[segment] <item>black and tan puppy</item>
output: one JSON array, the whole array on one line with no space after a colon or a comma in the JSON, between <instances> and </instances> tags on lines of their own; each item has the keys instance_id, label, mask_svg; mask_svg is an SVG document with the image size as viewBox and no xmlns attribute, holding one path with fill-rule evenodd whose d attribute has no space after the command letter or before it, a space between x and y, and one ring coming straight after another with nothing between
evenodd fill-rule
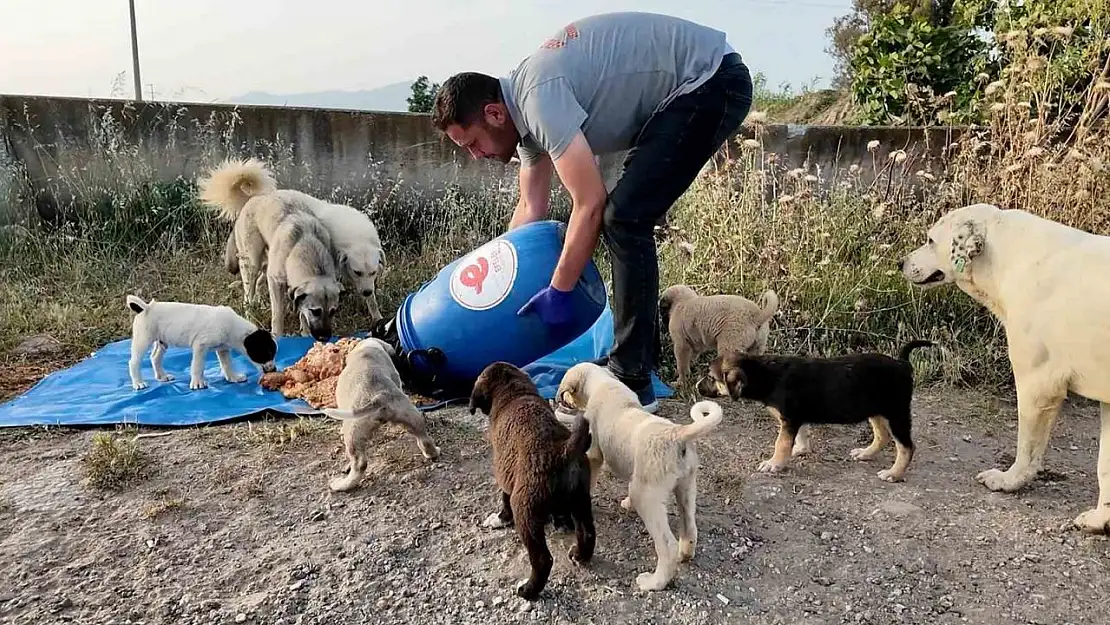
<instances>
[{"instance_id":1,"label":"black and tan puppy","mask_svg":"<svg viewBox=\"0 0 1110 625\"><path fill-rule=\"evenodd\" d=\"M531 576L517 588L517 594L528 601L536 599L547 583L553 560L546 543L545 526L550 519L573 519L577 541L567 555L576 563L588 563L594 551L595 534L590 493L590 469L586 453L592 441L587 421L579 415L573 433L560 423L548 402L540 396L534 383L524 372L509 363L495 362L485 368L474 384L469 405L470 413L480 410L489 417L489 437L493 452L492 466L495 479L502 492L502 510L491 514L483 523L484 527L499 528L513 524L528 553L531 567Z\"/></svg>"},{"instance_id":2,"label":"black and tan puppy","mask_svg":"<svg viewBox=\"0 0 1110 625\"><path fill-rule=\"evenodd\" d=\"M814 358L785 355L733 355L717 358L711 362L708 376L699 382L698 389L703 396L754 400L764 405L777 418L780 426L772 457L759 465L760 472L778 472L787 466L800 428L807 424L853 424L869 420L874 438L868 447L851 450L850 455L855 460L869 460L875 457L893 436L896 447L896 458L892 467L878 472L879 479L892 482L901 481L914 453L911 431L911 403L914 383L912 366L907 358L915 348L933 345L931 341L911 341L902 348L897 359L881 354L865 353L829 358Z\"/></svg>"}]
</instances>

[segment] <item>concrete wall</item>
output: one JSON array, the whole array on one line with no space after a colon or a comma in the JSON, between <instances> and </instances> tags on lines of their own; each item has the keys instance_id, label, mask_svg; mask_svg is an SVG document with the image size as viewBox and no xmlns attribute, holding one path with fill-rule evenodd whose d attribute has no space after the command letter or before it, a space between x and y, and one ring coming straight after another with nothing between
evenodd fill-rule
<instances>
[{"instance_id":1,"label":"concrete wall","mask_svg":"<svg viewBox=\"0 0 1110 625\"><path fill-rule=\"evenodd\" d=\"M427 194L449 183L466 188L512 185L515 166L473 161L449 141L434 133L426 115L388 112L365 112L283 107L161 103L0 95L0 216L18 206L34 205L47 219L74 202L89 201L97 193L137 179L155 182L189 178L227 156L256 155L277 162L279 185L324 193L343 188L343 197L367 198L398 187ZM922 158L935 158L960 132L954 129L823 127L774 125L743 129L736 140L758 135L778 167L805 167L827 179L838 169L884 161L888 152L902 148ZM610 187L619 174L623 153L601 158ZM881 143L878 152L869 152L866 145L874 139ZM738 141L730 141L726 150L735 155L740 148Z\"/></svg>"}]
</instances>

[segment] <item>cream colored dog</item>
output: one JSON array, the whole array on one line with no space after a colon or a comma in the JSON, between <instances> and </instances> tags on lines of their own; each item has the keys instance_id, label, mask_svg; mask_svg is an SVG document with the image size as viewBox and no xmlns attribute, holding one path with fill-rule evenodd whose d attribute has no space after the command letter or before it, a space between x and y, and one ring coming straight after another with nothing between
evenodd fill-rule
<instances>
[{"instance_id":1,"label":"cream colored dog","mask_svg":"<svg viewBox=\"0 0 1110 625\"><path fill-rule=\"evenodd\" d=\"M392 347L380 339L368 338L363 340L348 353L344 367L338 378L336 390L336 402L338 409L321 409L324 414L343 421L341 428L349 472L343 477L333 479L328 486L334 491L347 491L357 487L367 467L366 447L371 437L383 423L390 422L399 424L415 437L419 448L426 459L437 460L441 450L426 432L424 416L401 389L400 377L391 358L394 352Z\"/></svg>"},{"instance_id":2,"label":"cream colored dog","mask_svg":"<svg viewBox=\"0 0 1110 625\"><path fill-rule=\"evenodd\" d=\"M989 310L1004 324L1018 398L1018 429L1015 461L1007 470L989 469L978 474L977 479L991 490L1013 492L1027 484L1040 472L1052 427L1068 391L1101 402L1101 427L1097 469L1099 488L1098 506L1075 517L1073 525L1087 532L1110 532L1110 283L1103 278L1110 265L1110 237L1095 235L1018 210L1003 210L991 204L973 204L946 213L928 231L928 241L903 259L901 267L905 279L919 286L953 283Z\"/></svg>"},{"instance_id":3,"label":"cream colored dog","mask_svg":"<svg viewBox=\"0 0 1110 625\"><path fill-rule=\"evenodd\" d=\"M382 317L377 299L377 281L385 267L385 257L379 234L374 223L367 214L351 206L327 202L296 190L278 189L274 194L287 200L302 203L322 222L329 232L340 274L364 300L372 323ZM234 275L240 271L235 234L232 230L225 245L225 268ZM260 271L255 286L256 291L262 289L266 280L265 271ZM263 258L263 269L267 265Z\"/></svg>"},{"instance_id":4,"label":"cream colored dog","mask_svg":"<svg viewBox=\"0 0 1110 625\"><path fill-rule=\"evenodd\" d=\"M338 282L336 260L329 230L308 207L312 196L287 191L280 195L271 171L259 160L227 160L198 181L200 192L199 197L223 218L234 223L233 233L244 292L244 306L248 308L254 299L258 274L265 268L271 307L271 331L276 336L283 336L286 299L291 300L303 330L319 341L327 341L332 337L333 319L338 308L341 286Z\"/></svg>"},{"instance_id":5,"label":"cream colored dog","mask_svg":"<svg viewBox=\"0 0 1110 625\"><path fill-rule=\"evenodd\" d=\"M679 562L688 560L693 556L697 541L696 510L696 479L699 463L694 441L712 431L722 420L722 410L716 402L702 401L694 404L690 411L693 424L679 425L644 411L635 394L603 367L587 362L572 366L565 374L556 395L556 402L572 408L583 408L594 439L587 453L591 470L591 492L603 463L621 480L629 480L628 495L621 503L621 507L639 514L655 544L657 563L654 573L642 573L636 577L637 586L643 591L663 589L675 576ZM666 504L672 492L677 502L679 539L677 543L668 523Z\"/></svg>"},{"instance_id":6,"label":"cream colored dog","mask_svg":"<svg viewBox=\"0 0 1110 625\"><path fill-rule=\"evenodd\" d=\"M686 285L674 285L665 289L660 298L659 309L672 341L678 376L677 385L681 387L686 384L691 362L707 351L714 350L723 357L741 354L761 354L765 351L769 334L769 323L779 306L779 298L773 290L764 291L759 305L740 295L722 294L702 296Z\"/></svg>"}]
</instances>

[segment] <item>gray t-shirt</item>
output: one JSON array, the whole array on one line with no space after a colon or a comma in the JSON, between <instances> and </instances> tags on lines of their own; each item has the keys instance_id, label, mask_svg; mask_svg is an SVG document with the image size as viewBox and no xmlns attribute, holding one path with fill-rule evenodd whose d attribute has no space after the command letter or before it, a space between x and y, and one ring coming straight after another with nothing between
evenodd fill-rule
<instances>
[{"instance_id":1,"label":"gray t-shirt","mask_svg":"<svg viewBox=\"0 0 1110 625\"><path fill-rule=\"evenodd\" d=\"M619 12L592 16L570 23L528 57L507 77L500 79L505 103L522 139L518 151L523 167L533 164L544 152L556 160L581 128L595 155L628 150L650 116L670 103L676 97L693 91L713 75L725 54L732 50L723 32L679 18L643 12Z\"/></svg>"}]
</instances>

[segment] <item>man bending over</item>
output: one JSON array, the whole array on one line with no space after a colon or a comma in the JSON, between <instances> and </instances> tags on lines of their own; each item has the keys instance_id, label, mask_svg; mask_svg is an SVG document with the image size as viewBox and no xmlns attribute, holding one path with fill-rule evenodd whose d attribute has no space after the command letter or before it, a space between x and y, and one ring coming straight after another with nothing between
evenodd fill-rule
<instances>
[{"instance_id":1,"label":"man bending over","mask_svg":"<svg viewBox=\"0 0 1110 625\"><path fill-rule=\"evenodd\" d=\"M658 405L649 379L658 355L658 262L653 229L725 141L736 132L752 105L752 83L748 69L720 31L678 18L641 12L618 12L587 17L566 26L502 79L474 72L458 73L441 84L433 109L433 124L474 157L494 159L507 163L518 154L520 197L508 229L545 218L549 211L549 194L553 171L558 174L573 203L563 250L549 285L540 291L520 310L520 315L535 311L549 326L567 322L570 314L570 294L602 234L612 262L614 343L607 363L612 373L636 393L644 409L654 413ZM628 150L622 174L611 193L607 193L595 155Z\"/></svg>"}]
</instances>

